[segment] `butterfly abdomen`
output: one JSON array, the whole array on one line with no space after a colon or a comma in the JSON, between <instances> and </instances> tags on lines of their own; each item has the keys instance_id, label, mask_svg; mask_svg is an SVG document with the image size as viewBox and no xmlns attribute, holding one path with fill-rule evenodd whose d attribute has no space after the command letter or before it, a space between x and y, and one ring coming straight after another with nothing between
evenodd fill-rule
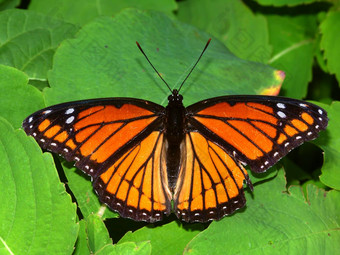
<instances>
[{"instance_id":1,"label":"butterfly abdomen","mask_svg":"<svg viewBox=\"0 0 340 255\"><path fill-rule=\"evenodd\" d=\"M185 109L182 102L182 96L174 92L169 98L169 102L166 108L166 117L164 139L166 140L167 148L165 158L166 156L166 163L168 178L169 187L173 191L175 187L177 181L180 168L181 160L182 156L181 145L184 139L185 135L184 130L186 130L186 126Z\"/></svg>"}]
</instances>

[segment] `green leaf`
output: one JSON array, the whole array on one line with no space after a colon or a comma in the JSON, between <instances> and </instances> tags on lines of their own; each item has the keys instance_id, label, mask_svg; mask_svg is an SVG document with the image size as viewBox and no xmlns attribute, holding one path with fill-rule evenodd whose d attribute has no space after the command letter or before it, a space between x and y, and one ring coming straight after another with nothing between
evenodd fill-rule
<instances>
[{"instance_id":1,"label":"green leaf","mask_svg":"<svg viewBox=\"0 0 340 255\"><path fill-rule=\"evenodd\" d=\"M147 240L146 242L137 243L137 244L132 242L128 242L121 244L106 246L99 252L95 254L97 255L111 254L128 255L135 255L133 254L140 255L147 255L151 254L151 245Z\"/></svg>"},{"instance_id":2,"label":"green leaf","mask_svg":"<svg viewBox=\"0 0 340 255\"><path fill-rule=\"evenodd\" d=\"M135 40L139 42L153 63L172 88L178 88L180 84L199 55L208 39L208 35L190 26L171 19L163 14L155 12L143 12L135 10L128 10L121 13L114 18L102 17L84 27L78 34L76 39L65 41L58 50L54 58L53 68L49 75L50 87L44 91L48 105L73 100L114 96L125 97L135 97L153 101L165 105L169 92L135 45ZM279 87L283 78L273 68L257 63L244 61L235 57L217 40L213 40L201 61L185 84L181 91L186 105L206 98L230 94L253 94L262 93L266 89ZM120 37L111 37L119 33ZM168 29L155 29L164 27Z\"/></svg>"},{"instance_id":3,"label":"green leaf","mask_svg":"<svg viewBox=\"0 0 340 255\"><path fill-rule=\"evenodd\" d=\"M137 242L139 243L128 242L121 244L113 245L108 232L104 223L101 218L97 215L93 214L80 221L80 232L77 243L76 247L75 254L132 254L150 254L151 250L150 242Z\"/></svg>"},{"instance_id":4,"label":"green leaf","mask_svg":"<svg viewBox=\"0 0 340 255\"><path fill-rule=\"evenodd\" d=\"M186 252L192 254L224 254L227 248L228 254L301 254L302 251L309 251L314 254L335 254L338 252L340 240L340 218L339 214L340 206L340 191L332 191L326 192L312 185L307 186L308 197L306 202L300 187L291 187L288 192L285 192L285 182L283 171L280 171L278 175L273 181L269 181L255 187L253 196L247 194L247 208L242 212L213 223L203 232L199 234L190 242L186 248ZM214 245L206 245L209 243Z\"/></svg>"},{"instance_id":5,"label":"green leaf","mask_svg":"<svg viewBox=\"0 0 340 255\"><path fill-rule=\"evenodd\" d=\"M320 0L254 0L257 2L262 5L266 5L281 6L293 6L305 4L309 4L315 2L320 2Z\"/></svg>"},{"instance_id":6,"label":"green leaf","mask_svg":"<svg viewBox=\"0 0 340 255\"><path fill-rule=\"evenodd\" d=\"M89 216L94 213L102 215L102 219L109 218L114 218L118 217L118 213L113 212L99 201L97 196L93 189L90 177L85 175L82 171L74 167L73 168L73 163L67 162L64 159L62 164L66 177L68 181L68 185L76 199L79 208L82 214L85 218Z\"/></svg>"},{"instance_id":7,"label":"green leaf","mask_svg":"<svg viewBox=\"0 0 340 255\"><path fill-rule=\"evenodd\" d=\"M33 112L44 107L45 106L41 92L31 86L27 85L28 79L27 75L20 71L14 68L6 66L0 65L0 89L1 87L0 100L1 104L0 111L0 115L6 119L15 127L21 127L23 119Z\"/></svg>"},{"instance_id":8,"label":"green leaf","mask_svg":"<svg viewBox=\"0 0 340 255\"><path fill-rule=\"evenodd\" d=\"M0 117L0 164L2 169L1 173L0 184L1 189L0 196L1 205L0 216L0 252L3 254L71 254L77 236L78 226L76 223L76 206L72 203L71 198L65 191L64 185L60 183L52 158L50 154L42 154L40 149L34 140L30 138L21 130L14 130L7 121Z\"/></svg>"},{"instance_id":9,"label":"green leaf","mask_svg":"<svg viewBox=\"0 0 340 255\"><path fill-rule=\"evenodd\" d=\"M308 84L312 78L312 68L314 55L315 39L314 39L317 29L315 15L301 15L295 16L285 15L268 15L267 17L270 36L270 41L274 49L273 54L268 63L274 67L283 70L286 74L286 78L282 86L281 95L289 97L301 99L305 97L307 93Z\"/></svg>"},{"instance_id":10,"label":"green leaf","mask_svg":"<svg viewBox=\"0 0 340 255\"><path fill-rule=\"evenodd\" d=\"M202 224L188 224L184 225L178 221L174 221L170 223L162 226L156 227L150 226L144 227L134 232L127 232L123 238L117 243L120 244L132 241L133 242L150 241L152 248L152 254L181 254L189 241L200 232L204 228Z\"/></svg>"},{"instance_id":11,"label":"green leaf","mask_svg":"<svg viewBox=\"0 0 340 255\"><path fill-rule=\"evenodd\" d=\"M340 43L339 45L340 37L339 29L340 25L340 11L334 11L327 14L325 19L320 26L321 31L322 35L321 43L320 45L322 50L324 50L324 56L327 61L328 70L329 70L331 74L335 74L339 83L340 81L340 61L339 63L340 55Z\"/></svg>"},{"instance_id":12,"label":"green leaf","mask_svg":"<svg viewBox=\"0 0 340 255\"><path fill-rule=\"evenodd\" d=\"M90 254L90 250L88 246L87 240L88 240L86 229L86 222L84 219L79 221L79 231L77 241L75 247L75 251L74 249L73 255L81 255Z\"/></svg>"},{"instance_id":13,"label":"green leaf","mask_svg":"<svg viewBox=\"0 0 340 255\"><path fill-rule=\"evenodd\" d=\"M88 246L90 249L91 253L95 254L96 252L101 250L104 246L108 245L112 245L112 241L109 236L109 234L104 223L100 217L96 215L92 214L86 220L86 227L88 238Z\"/></svg>"},{"instance_id":14,"label":"green leaf","mask_svg":"<svg viewBox=\"0 0 340 255\"><path fill-rule=\"evenodd\" d=\"M0 64L12 66L26 73L29 77L29 79L46 80L47 72L52 67L52 60L55 50L64 39L72 37L78 29L77 27L59 20L33 12L16 9L0 12L0 24L4 24L0 28L1 39L0 40Z\"/></svg>"},{"instance_id":15,"label":"green leaf","mask_svg":"<svg viewBox=\"0 0 340 255\"><path fill-rule=\"evenodd\" d=\"M20 3L20 0L1 0L0 3L0 11L1 11L17 7Z\"/></svg>"},{"instance_id":16,"label":"green leaf","mask_svg":"<svg viewBox=\"0 0 340 255\"><path fill-rule=\"evenodd\" d=\"M135 8L143 10L151 10L160 11L172 16L173 11L177 9L177 3L173 0L167 0L163 1L153 0L146 0L142 1L136 0L126 0L122 1L118 0L103 1L87 0L85 5L83 0L75 0L71 1L65 0L51 0L47 1L43 0L32 0L29 5L29 9L66 20L68 22L81 25L88 23L99 16L113 16L126 8Z\"/></svg>"},{"instance_id":17,"label":"green leaf","mask_svg":"<svg viewBox=\"0 0 340 255\"><path fill-rule=\"evenodd\" d=\"M267 62L271 54L272 49L269 44L267 23L264 17L259 14L255 14L240 0L222 0L214 1L213 5L210 0L198 0L194 1L180 1L179 4L178 16L179 20L192 24L204 30L221 40L229 49L233 53L237 56L244 59L260 62Z\"/></svg>"},{"instance_id":18,"label":"green leaf","mask_svg":"<svg viewBox=\"0 0 340 255\"><path fill-rule=\"evenodd\" d=\"M340 190L340 173L339 169L340 161L340 132L339 128L340 124L340 118L339 114L340 110L340 102L334 102L330 106L318 103L318 105L324 108L328 113L329 120L329 124L326 130L320 134L320 136L314 143L321 147L325 152L324 157L325 162L321 170L322 174L320 177L321 182L329 187Z\"/></svg>"}]
</instances>

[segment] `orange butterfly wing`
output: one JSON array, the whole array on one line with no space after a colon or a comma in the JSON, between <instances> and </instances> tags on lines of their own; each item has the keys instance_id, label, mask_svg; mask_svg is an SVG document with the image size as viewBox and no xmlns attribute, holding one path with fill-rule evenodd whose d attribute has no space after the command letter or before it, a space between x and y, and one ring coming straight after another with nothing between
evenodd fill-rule
<instances>
[{"instance_id":1,"label":"orange butterfly wing","mask_svg":"<svg viewBox=\"0 0 340 255\"><path fill-rule=\"evenodd\" d=\"M177 217L185 221L194 222L205 222L213 219L217 220L225 215L230 214L236 210L243 207L246 201L243 192L243 183L245 179L252 189L252 186L247 173L243 166L227 153L222 148L203 136L197 132L191 132L186 135L185 142L186 156L180 172L174 195L174 204Z\"/></svg>"},{"instance_id":2,"label":"orange butterfly wing","mask_svg":"<svg viewBox=\"0 0 340 255\"><path fill-rule=\"evenodd\" d=\"M252 188L248 175L242 164L248 164L253 172L264 172L292 149L309 140L315 139L320 131L326 128L328 122L327 113L321 108L313 104L297 100L277 97L255 96L227 96L204 100L192 105L187 108L188 127L185 144L185 156L178 180L174 196L176 215L186 221L194 221L203 222L214 219L218 219L244 206L245 202L243 191L243 184L244 180Z\"/></svg>"},{"instance_id":3,"label":"orange butterfly wing","mask_svg":"<svg viewBox=\"0 0 340 255\"><path fill-rule=\"evenodd\" d=\"M121 216L138 220L153 221L160 220L164 213L170 214L170 195L166 185L167 181L166 169L161 167L161 156L163 141L162 121L163 107L144 100L115 98L117 99L99 99L73 102L52 106L35 113L25 119L23 126L26 133L33 136L43 148L62 155L69 161L76 161L76 166L92 177L94 188L102 202L106 203L110 208L119 212Z\"/></svg>"},{"instance_id":4,"label":"orange butterfly wing","mask_svg":"<svg viewBox=\"0 0 340 255\"><path fill-rule=\"evenodd\" d=\"M306 141L315 139L320 131L326 128L328 121L327 114L322 108L310 103L298 100L288 98L265 96L231 96L227 97L220 97L203 101L188 107L189 122L205 136L225 149L229 154L239 161L249 165L252 171L257 172L263 172L273 165L290 151Z\"/></svg>"}]
</instances>

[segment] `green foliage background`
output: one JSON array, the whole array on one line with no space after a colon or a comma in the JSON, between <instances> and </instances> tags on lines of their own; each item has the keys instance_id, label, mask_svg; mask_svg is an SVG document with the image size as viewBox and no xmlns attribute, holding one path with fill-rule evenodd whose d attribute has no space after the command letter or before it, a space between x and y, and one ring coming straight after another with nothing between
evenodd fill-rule
<instances>
[{"instance_id":1,"label":"green foliage background","mask_svg":"<svg viewBox=\"0 0 340 255\"><path fill-rule=\"evenodd\" d=\"M200 0L166 1L146 0L142 1L94 0L32 0L28 2L16 0L0 0L0 254L243 254L337 254L340 248L340 115L339 92L340 70L340 1L300 0ZM142 56L135 44L137 40L172 89L178 87L210 36L213 40L206 53L182 90L186 105L210 97L232 94L254 94L273 93L281 87L280 95L314 101L328 112L330 120L328 128L313 142L302 145L265 174L250 176L255 187L253 194L246 188L247 206L230 216L209 224L186 224L177 220L173 215L156 224L141 223L123 219L100 203L93 191L89 178L60 158L43 152L31 137L27 137L21 128L22 121L27 115L48 105L80 99L104 97L138 97L164 105L169 92ZM283 83L279 70L284 70L286 77Z\"/></svg>"}]
</instances>

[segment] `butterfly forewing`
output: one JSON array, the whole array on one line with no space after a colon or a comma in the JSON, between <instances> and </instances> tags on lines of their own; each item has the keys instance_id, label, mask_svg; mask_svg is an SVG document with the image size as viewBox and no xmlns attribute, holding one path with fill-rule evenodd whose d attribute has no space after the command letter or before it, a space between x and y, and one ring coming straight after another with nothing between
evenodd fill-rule
<instances>
[{"instance_id":1,"label":"butterfly forewing","mask_svg":"<svg viewBox=\"0 0 340 255\"><path fill-rule=\"evenodd\" d=\"M228 154L241 162L248 164L254 172L263 172L273 165L291 150L306 141L315 139L320 131L326 128L328 122L327 113L321 108L313 104L297 100L287 98L264 96L226 96L205 100L188 107L187 112L189 123L202 133L206 138L221 146Z\"/></svg>"},{"instance_id":2,"label":"butterfly forewing","mask_svg":"<svg viewBox=\"0 0 340 255\"><path fill-rule=\"evenodd\" d=\"M23 123L23 127L26 133L34 137L43 148L62 155L69 161L75 161L77 167L93 177L95 189L101 201L106 203L113 209L117 211L123 216L138 220L153 221L162 219L163 213L170 213L170 203L167 188L166 175L160 172L161 156L163 141L163 122L164 108L151 102L141 100L125 98L111 98L80 101L51 106L35 113L26 118Z\"/></svg>"}]
</instances>

